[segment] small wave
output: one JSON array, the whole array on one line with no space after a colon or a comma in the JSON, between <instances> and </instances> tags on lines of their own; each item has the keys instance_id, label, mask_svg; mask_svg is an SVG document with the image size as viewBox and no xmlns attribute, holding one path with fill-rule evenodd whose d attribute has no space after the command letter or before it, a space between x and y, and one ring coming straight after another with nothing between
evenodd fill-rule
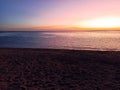
<instances>
[{"instance_id":1,"label":"small wave","mask_svg":"<svg viewBox=\"0 0 120 90\"><path fill-rule=\"evenodd\" d=\"M15 34L11 33L0 33L0 36L3 36L1 37L6 36L13 36Z\"/></svg>"}]
</instances>

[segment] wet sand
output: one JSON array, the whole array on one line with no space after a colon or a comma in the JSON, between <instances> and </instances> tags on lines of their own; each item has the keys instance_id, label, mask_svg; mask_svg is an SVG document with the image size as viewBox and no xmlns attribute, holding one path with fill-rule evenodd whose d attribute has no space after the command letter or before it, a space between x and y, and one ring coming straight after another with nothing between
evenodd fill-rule
<instances>
[{"instance_id":1,"label":"wet sand","mask_svg":"<svg viewBox=\"0 0 120 90\"><path fill-rule=\"evenodd\" d=\"M68 50L38 49L0 49L0 90L120 90L120 52L116 51L92 51L72 50Z\"/></svg>"}]
</instances>

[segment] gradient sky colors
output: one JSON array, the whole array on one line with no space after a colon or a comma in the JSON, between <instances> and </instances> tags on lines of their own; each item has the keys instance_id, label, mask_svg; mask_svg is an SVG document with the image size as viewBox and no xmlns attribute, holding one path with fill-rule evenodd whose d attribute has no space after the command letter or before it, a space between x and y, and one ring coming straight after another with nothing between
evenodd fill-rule
<instances>
[{"instance_id":1,"label":"gradient sky colors","mask_svg":"<svg viewBox=\"0 0 120 90\"><path fill-rule=\"evenodd\" d=\"M7 29L15 28L17 30L18 28L34 29L82 29L80 30L93 29L97 30L100 29L119 29L120 27L120 0L0 0L0 30Z\"/></svg>"}]
</instances>

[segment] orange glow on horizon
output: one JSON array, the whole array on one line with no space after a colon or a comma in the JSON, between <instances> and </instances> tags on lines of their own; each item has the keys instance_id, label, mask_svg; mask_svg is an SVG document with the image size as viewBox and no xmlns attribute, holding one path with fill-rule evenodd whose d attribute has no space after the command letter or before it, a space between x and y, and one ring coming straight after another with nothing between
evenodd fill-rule
<instances>
[{"instance_id":1,"label":"orange glow on horizon","mask_svg":"<svg viewBox=\"0 0 120 90\"><path fill-rule=\"evenodd\" d=\"M24 25L20 25L12 27L13 26L4 26L2 27L0 26L1 31L2 29L17 30L22 30L20 29L25 30L120 30L120 17L116 16L117 17L113 16L104 16L106 17L101 17L89 19L81 19L83 20L73 22L73 24L63 25L46 25L42 26L36 25L37 26L32 25L34 26Z\"/></svg>"}]
</instances>

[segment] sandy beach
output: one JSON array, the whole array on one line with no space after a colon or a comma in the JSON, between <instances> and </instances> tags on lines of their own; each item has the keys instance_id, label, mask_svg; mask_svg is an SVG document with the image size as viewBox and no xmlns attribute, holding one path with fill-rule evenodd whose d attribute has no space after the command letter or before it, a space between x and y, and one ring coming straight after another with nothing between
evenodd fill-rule
<instances>
[{"instance_id":1,"label":"sandy beach","mask_svg":"<svg viewBox=\"0 0 120 90\"><path fill-rule=\"evenodd\" d=\"M1 47L0 52L0 90L120 90L120 52L118 51L94 51L74 50L70 50L40 49L7 49L9 48L3 49Z\"/></svg>"}]
</instances>

